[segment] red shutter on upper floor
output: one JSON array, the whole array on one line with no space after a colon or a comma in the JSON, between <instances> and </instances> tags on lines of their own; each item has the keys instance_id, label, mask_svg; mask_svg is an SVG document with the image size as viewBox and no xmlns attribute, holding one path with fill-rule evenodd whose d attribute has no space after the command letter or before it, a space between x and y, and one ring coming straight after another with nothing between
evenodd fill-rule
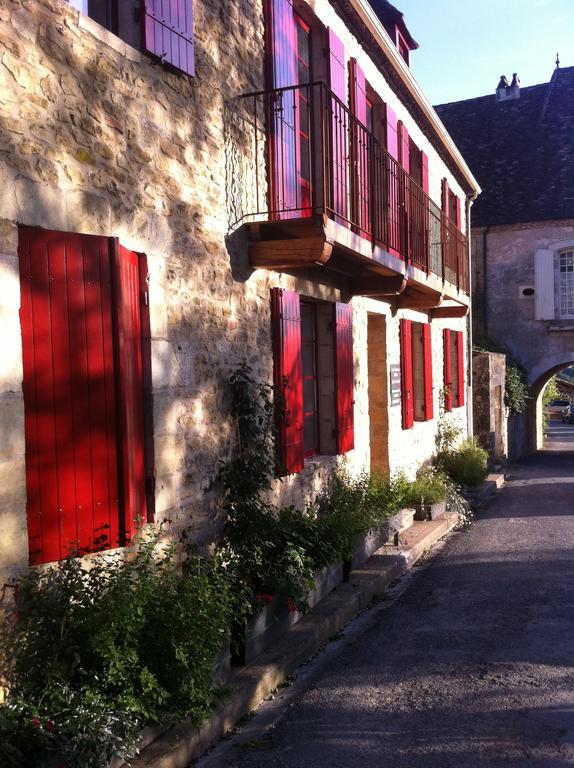
<instances>
[{"instance_id":1,"label":"red shutter on upper floor","mask_svg":"<svg viewBox=\"0 0 574 768\"><path fill-rule=\"evenodd\" d=\"M410 218L411 202L408 184L408 179L402 180L399 186L400 192L400 217L401 227L400 231L401 235L401 249L402 254L405 259L411 257L411 244L412 230ZM398 121L398 134L399 164L406 174L410 174L410 157L409 136L407 128L402 121Z\"/></svg>"},{"instance_id":2,"label":"red shutter on upper floor","mask_svg":"<svg viewBox=\"0 0 574 768\"><path fill-rule=\"evenodd\" d=\"M461 202L460 198L456 195L456 225L459 230L461 230L462 221L461 212Z\"/></svg>"},{"instance_id":3,"label":"red shutter on upper floor","mask_svg":"<svg viewBox=\"0 0 574 768\"><path fill-rule=\"evenodd\" d=\"M359 226L359 232L370 236L371 230L371 219L369 185L369 166L370 156L369 137L366 130L367 114L367 100L365 75L355 59L350 59L349 64L350 86L350 109L361 125L354 123L352 127L352 165L351 184L353 215L353 219Z\"/></svg>"},{"instance_id":4,"label":"red shutter on upper floor","mask_svg":"<svg viewBox=\"0 0 574 768\"><path fill-rule=\"evenodd\" d=\"M141 301L140 270L140 255L121 246L117 240L112 240L112 256L114 275L114 301L116 318L117 348L117 373L119 422L122 439L119 461L121 496L123 500L123 534L127 543L131 540L137 523L147 521L144 421Z\"/></svg>"},{"instance_id":5,"label":"red shutter on upper floor","mask_svg":"<svg viewBox=\"0 0 574 768\"><path fill-rule=\"evenodd\" d=\"M399 328L400 340L401 372L401 393L402 415L402 428L407 429L412 428L414 424L413 372L412 337L412 325L410 320L401 319Z\"/></svg>"},{"instance_id":6,"label":"red shutter on upper floor","mask_svg":"<svg viewBox=\"0 0 574 768\"><path fill-rule=\"evenodd\" d=\"M465 386L464 363L464 339L463 332L459 331L456 334L457 364L457 374L458 378L457 395L457 406L462 407L465 403Z\"/></svg>"},{"instance_id":7,"label":"red shutter on upper floor","mask_svg":"<svg viewBox=\"0 0 574 768\"><path fill-rule=\"evenodd\" d=\"M347 176L348 136L347 112L344 108L347 103L346 68L345 49L343 44L330 27L328 33L329 55L329 82L331 90L337 98L331 98L331 140L332 190L331 207L336 215L336 220L343 224L347 223L347 199L348 193Z\"/></svg>"},{"instance_id":8,"label":"red shutter on upper floor","mask_svg":"<svg viewBox=\"0 0 574 768\"><path fill-rule=\"evenodd\" d=\"M443 329L443 350L444 372L444 395L445 411L451 411L453 406L452 387L452 363L451 356L450 329Z\"/></svg>"},{"instance_id":9,"label":"red shutter on upper floor","mask_svg":"<svg viewBox=\"0 0 574 768\"><path fill-rule=\"evenodd\" d=\"M144 27L145 50L191 76L195 75L193 23L193 0L171 0L167 3L160 0L145 0Z\"/></svg>"},{"instance_id":10,"label":"red shutter on upper floor","mask_svg":"<svg viewBox=\"0 0 574 768\"><path fill-rule=\"evenodd\" d=\"M399 162L402 168L408 173L410 173L410 161L409 138L408 130L402 121L398 121L397 130L398 138Z\"/></svg>"},{"instance_id":11,"label":"red shutter on upper floor","mask_svg":"<svg viewBox=\"0 0 574 768\"><path fill-rule=\"evenodd\" d=\"M299 472L304 468L303 412L303 388L301 350L301 330L300 299L298 294L278 288L272 288L272 299L273 344L274 352L274 381L275 385L278 467L280 474L289 474Z\"/></svg>"},{"instance_id":12,"label":"red shutter on upper floor","mask_svg":"<svg viewBox=\"0 0 574 768\"><path fill-rule=\"evenodd\" d=\"M82 552L114 547L123 543L121 525L122 507L117 467L121 432L118 426L114 332L115 324L109 242L107 238L19 227L19 248L25 415L27 506L31 565L62 559L72 550Z\"/></svg>"},{"instance_id":13,"label":"red shutter on upper floor","mask_svg":"<svg viewBox=\"0 0 574 768\"><path fill-rule=\"evenodd\" d=\"M297 211L298 206L297 129L297 94L295 89L287 89L270 97L271 120L270 155L271 162L270 207L275 218L285 219L300 215ZM296 85L298 80L297 59L297 29L291 0L266 0L266 26L267 62L270 87L278 89Z\"/></svg>"},{"instance_id":14,"label":"red shutter on upper floor","mask_svg":"<svg viewBox=\"0 0 574 768\"><path fill-rule=\"evenodd\" d=\"M432 327L430 323L422 325L424 377L424 398L425 420L432 420L434 415L433 394L433 372L432 349Z\"/></svg>"},{"instance_id":15,"label":"red shutter on upper floor","mask_svg":"<svg viewBox=\"0 0 574 768\"><path fill-rule=\"evenodd\" d=\"M421 150L422 174L422 188L424 193L429 194L429 175L428 156Z\"/></svg>"},{"instance_id":16,"label":"red shutter on upper floor","mask_svg":"<svg viewBox=\"0 0 574 768\"><path fill-rule=\"evenodd\" d=\"M352 306L348 304L336 303L335 308L335 353L337 405L337 453L342 454L354 449L354 377L353 354L353 313Z\"/></svg>"},{"instance_id":17,"label":"red shutter on upper floor","mask_svg":"<svg viewBox=\"0 0 574 768\"><path fill-rule=\"evenodd\" d=\"M401 237L400 219L399 215L401 199L401 187L398 169L396 164L389 160L387 171L387 184L388 188L387 203L387 247L390 253L400 257ZM397 116L393 109L387 104L386 109L386 127L387 151L394 160L399 161L399 142Z\"/></svg>"}]
</instances>

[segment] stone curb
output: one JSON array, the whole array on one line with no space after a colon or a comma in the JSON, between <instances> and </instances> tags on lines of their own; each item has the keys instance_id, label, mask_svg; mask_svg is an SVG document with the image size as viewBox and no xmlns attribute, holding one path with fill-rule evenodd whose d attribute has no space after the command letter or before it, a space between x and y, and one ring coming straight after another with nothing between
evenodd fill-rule
<instances>
[{"instance_id":1,"label":"stone curb","mask_svg":"<svg viewBox=\"0 0 574 768\"><path fill-rule=\"evenodd\" d=\"M351 571L348 582L340 584L269 649L262 653L254 662L238 671L228 682L233 689L232 696L217 709L209 720L198 728L185 721L168 731L144 748L138 757L129 763L132 768L184 768L197 759L253 710L305 661L313 655L390 584L409 569L425 551L456 526L456 516L449 515L431 522L415 523L404 538L399 547L385 545L370 558L363 568Z\"/></svg>"},{"instance_id":2,"label":"stone curb","mask_svg":"<svg viewBox=\"0 0 574 768\"><path fill-rule=\"evenodd\" d=\"M488 503L496 491L504 485L505 481L505 476L501 473L490 473L480 486L479 486L466 496L471 504L477 509L479 509Z\"/></svg>"}]
</instances>

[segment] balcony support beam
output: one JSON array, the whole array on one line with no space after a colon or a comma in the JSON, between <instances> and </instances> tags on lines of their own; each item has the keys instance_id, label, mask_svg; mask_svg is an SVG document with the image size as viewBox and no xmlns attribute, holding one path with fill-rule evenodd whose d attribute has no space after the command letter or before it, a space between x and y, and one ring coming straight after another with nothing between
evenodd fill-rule
<instances>
[{"instance_id":1,"label":"balcony support beam","mask_svg":"<svg viewBox=\"0 0 574 768\"><path fill-rule=\"evenodd\" d=\"M432 319L453 318L463 318L467 316L469 310L469 306L457 305L451 305L449 306L441 306L434 308L431 312Z\"/></svg>"},{"instance_id":2,"label":"balcony support beam","mask_svg":"<svg viewBox=\"0 0 574 768\"><path fill-rule=\"evenodd\" d=\"M332 244L328 242L324 236L291 239L254 241L249 243L249 255L251 267L276 270L281 269L296 269L324 265L330 259L332 252Z\"/></svg>"},{"instance_id":3,"label":"balcony support beam","mask_svg":"<svg viewBox=\"0 0 574 768\"><path fill-rule=\"evenodd\" d=\"M408 288L399 296L397 305L399 309L410 309L433 310L439 307L443 298L441 293L433 292L423 292Z\"/></svg>"},{"instance_id":4,"label":"balcony support beam","mask_svg":"<svg viewBox=\"0 0 574 768\"><path fill-rule=\"evenodd\" d=\"M378 276L374 275L371 277L363 277L351 278L349 281L349 290L352 296L376 297L381 296L381 297L398 296L405 290L407 283L406 278L401 275L393 276Z\"/></svg>"}]
</instances>

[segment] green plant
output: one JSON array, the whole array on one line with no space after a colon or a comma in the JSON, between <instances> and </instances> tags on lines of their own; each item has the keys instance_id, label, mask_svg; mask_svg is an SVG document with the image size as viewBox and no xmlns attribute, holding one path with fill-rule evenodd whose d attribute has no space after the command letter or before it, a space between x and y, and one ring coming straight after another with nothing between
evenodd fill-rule
<instances>
[{"instance_id":1,"label":"green plant","mask_svg":"<svg viewBox=\"0 0 574 768\"><path fill-rule=\"evenodd\" d=\"M467 438L457 448L439 454L437 458L438 466L443 470L457 483L464 486L475 487L481 484L488 474L488 452L480 446L475 438Z\"/></svg>"},{"instance_id":2,"label":"green plant","mask_svg":"<svg viewBox=\"0 0 574 768\"><path fill-rule=\"evenodd\" d=\"M457 527L464 528L473 524L475 519L473 510L469 503L462 494L458 485L449 477L445 475L444 480L447 490L446 502L448 511L457 515Z\"/></svg>"},{"instance_id":3,"label":"green plant","mask_svg":"<svg viewBox=\"0 0 574 768\"><path fill-rule=\"evenodd\" d=\"M415 505L433 505L444 501L447 499L449 487L448 478L445 474L437 468L432 466L422 468L417 474L415 481L412 484L411 496Z\"/></svg>"},{"instance_id":4,"label":"green plant","mask_svg":"<svg viewBox=\"0 0 574 768\"><path fill-rule=\"evenodd\" d=\"M547 383L543 391L542 398L542 405L545 406L549 405L553 400L557 399L561 399L561 395L557 385L556 377L554 375Z\"/></svg>"},{"instance_id":5,"label":"green plant","mask_svg":"<svg viewBox=\"0 0 574 768\"><path fill-rule=\"evenodd\" d=\"M137 733L146 724L169 723L187 716L199 723L212 708L217 694L212 682L214 660L224 642L236 604L227 571L218 560L209 563L189 555L181 568L177 564L174 546L163 546L155 535L142 542L132 558L125 559L109 555L96 555L86 569L80 560L70 557L42 571L30 570L21 578L15 616L5 618L2 628L2 677L9 682L8 704L0 708L0 753L10 751L7 729L16 748L10 759L20 768L50 764L52 756L69 768L103 768L116 753L127 758L132 754ZM34 763L27 758L29 725L34 728Z\"/></svg>"}]
</instances>

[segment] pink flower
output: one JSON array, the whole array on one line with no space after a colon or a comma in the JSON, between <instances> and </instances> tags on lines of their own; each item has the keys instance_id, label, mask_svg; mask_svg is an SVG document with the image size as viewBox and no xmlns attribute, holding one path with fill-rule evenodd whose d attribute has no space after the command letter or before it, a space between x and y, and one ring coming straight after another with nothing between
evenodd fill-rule
<instances>
[{"instance_id":1,"label":"pink flower","mask_svg":"<svg viewBox=\"0 0 574 768\"><path fill-rule=\"evenodd\" d=\"M39 728L41 725L41 721L36 717L35 717L31 719L31 725L35 728Z\"/></svg>"},{"instance_id":2,"label":"pink flower","mask_svg":"<svg viewBox=\"0 0 574 768\"><path fill-rule=\"evenodd\" d=\"M287 602L287 604L289 612L293 613L297 611L297 607L295 601L290 597L288 597Z\"/></svg>"},{"instance_id":3,"label":"pink flower","mask_svg":"<svg viewBox=\"0 0 574 768\"><path fill-rule=\"evenodd\" d=\"M45 724L45 730L50 732L54 732L56 727L55 722L52 720L47 720Z\"/></svg>"}]
</instances>

